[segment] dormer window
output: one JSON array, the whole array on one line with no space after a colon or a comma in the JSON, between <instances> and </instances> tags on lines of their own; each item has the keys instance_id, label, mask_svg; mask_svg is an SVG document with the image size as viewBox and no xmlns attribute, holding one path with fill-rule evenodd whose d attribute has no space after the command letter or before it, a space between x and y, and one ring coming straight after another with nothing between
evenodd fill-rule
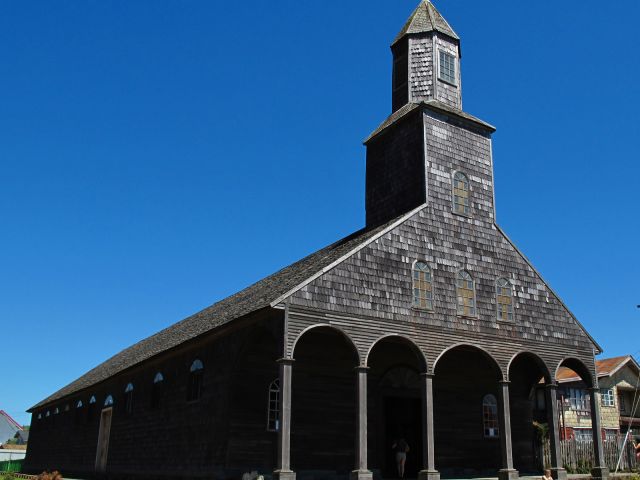
<instances>
[{"instance_id":1,"label":"dormer window","mask_svg":"<svg viewBox=\"0 0 640 480\"><path fill-rule=\"evenodd\" d=\"M453 85L457 85L456 64L456 57L453 55L440 49L439 54L439 71L438 78L445 82Z\"/></svg>"}]
</instances>

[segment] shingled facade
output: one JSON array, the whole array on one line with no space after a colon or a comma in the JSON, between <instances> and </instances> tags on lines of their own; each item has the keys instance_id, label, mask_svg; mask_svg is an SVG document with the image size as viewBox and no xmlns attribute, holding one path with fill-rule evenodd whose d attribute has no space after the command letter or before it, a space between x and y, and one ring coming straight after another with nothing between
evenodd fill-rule
<instances>
[{"instance_id":1,"label":"shingled facade","mask_svg":"<svg viewBox=\"0 0 640 480\"><path fill-rule=\"evenodd\" d=\"M87 478L236 478L251 470L279 479L396 478L393 441L401 437L408 442L407 477L435 480L442 476L498 475L503 479L518 478L518 471L538 471L541 465L535 453L533 419L548 421L551 439L551 459L554 478L567 477L560 463L556 393L558 369L563 365L577 372L591 391L593 432L599 432L599 394L593 356L600 348L530 263L496 224L491 137L494 127L462 111L459 37L429 1L422 1L393 43L393 113L367 138L366 227L120 353L32 408L31 442L26 464L30 472L52 467ZM601 435L594 434L596 466L593 477L605 478ZM534 393L544 383L547 398L540 404Z\"/></svg>"}]
</instances>

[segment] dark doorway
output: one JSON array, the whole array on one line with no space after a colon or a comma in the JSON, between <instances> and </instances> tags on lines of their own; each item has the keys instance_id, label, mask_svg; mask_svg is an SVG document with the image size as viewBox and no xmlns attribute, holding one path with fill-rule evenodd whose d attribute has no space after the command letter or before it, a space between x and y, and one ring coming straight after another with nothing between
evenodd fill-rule
<instances>
[{"instance_id":1,"label":"dark doorway","mask_svg":"<svg viewBox=\"0 0 640 480\"><path fill-rule=\"evenodd\" d=\"M387 449L383 470L383 478L398 478L395 452L391 447L397 439L404 438L410 449L408 453L405 468L405 478L417 478L422 462L422 411L420 398L406 397L392 397L384 398L384 410L385 442Z\"/></svg>"}]
</instances>

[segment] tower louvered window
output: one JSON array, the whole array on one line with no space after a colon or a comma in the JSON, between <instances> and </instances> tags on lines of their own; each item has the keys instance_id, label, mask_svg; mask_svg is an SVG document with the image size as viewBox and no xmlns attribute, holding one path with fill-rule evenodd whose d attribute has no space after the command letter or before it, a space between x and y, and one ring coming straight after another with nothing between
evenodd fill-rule
<instances>
[{"instance_id":1,"label":"tower louvered window","mask_svg":"<svg viewBox=\"0 0 640 480\"><path fill-rule=\"evenodd\" d=\"M470 187L468 177L460 172L455 172L453 180L453 207L455 213L466 215L470 215Z\"/></svg>"},{"instance_id":2,"label":"tower louvered window","mask_svg":"<svg viewBox=\"0 0 640 480\"><path fill-rule=\"evenodd\" d=\"M416 262L413 269L413 303L414 307L432 310L433 308L433 291L431 270L427 264L423 262Z\"/></svg>"},{"instance_id":3,"label":"tower louvered window","mask_svg":"<svg viewBox=\"0 0 640 480\"><path fill-rule=\"evenodd\" d=\"M496 283L497 320L512 321L514 316L512 285L506 278L499 278Z\"/></svg>"},{"instance_id":4,"label":"tower louvered window","mask_svg":"<svg viewBox=\"0 0 640 480\"><path fill-rule=\"evenodd\" d=\"M475 284L469 273L464 270L458 272L456 281L457 301L457 312L459 315L476 316Z\"/></svg>"}]
</instances>

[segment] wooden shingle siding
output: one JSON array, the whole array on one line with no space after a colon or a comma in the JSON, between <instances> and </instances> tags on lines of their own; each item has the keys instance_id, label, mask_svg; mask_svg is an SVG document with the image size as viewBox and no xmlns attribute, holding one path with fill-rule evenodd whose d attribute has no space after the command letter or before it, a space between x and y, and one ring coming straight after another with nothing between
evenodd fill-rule
<instances>
[{"instance_id":1,"label":"wooden shingle siding","mask_svg":"<svg viewBox=\"0 0 640 480\"><path fill-rule=\"evenodd\" d=\"M358 347L362 363L374 342L388 332L410 336L421 348L431 366L441 352L457 343L467 343L485 347L502 367L505 378L508 362L518 351L527 350L537 353L545 362L552 375L563 357L570 355L580 359L593 372L593 344L590 338L527 262L495 225L491 140L487 133L459 119L425 108L422 120L424 158L422 168L427 181L426 204L415 214L293 294L288 300L287 354L292 355L293 342L303 331L316 323L330 322L344 330ZM389 176L395 176L394 147L401 158L407 158L404 148L408 138L415 138L415 121L408 119L373 141L369 146L375 181L381 186L368 184L368 199L377 198L372 192L382 189ZM431 312L412 308L411 266L416 259L426 261L433 271L434 308ZM477 315L473 317L457 316L455 277L459 269L466 269L476 283ZM464 172L471 184L471 214L467 217L452 213L452 173L458 170ZM514 321L497 321L495 283L499 277L506 277L513 285ZM398 213L394 208L408 208L413 204L398 196L388 197L388 202L368 203L368 219ZM392 141L399 135L403 142ZM380 167L385 162L389 171Z\"/></svg>"}]
</instances>

